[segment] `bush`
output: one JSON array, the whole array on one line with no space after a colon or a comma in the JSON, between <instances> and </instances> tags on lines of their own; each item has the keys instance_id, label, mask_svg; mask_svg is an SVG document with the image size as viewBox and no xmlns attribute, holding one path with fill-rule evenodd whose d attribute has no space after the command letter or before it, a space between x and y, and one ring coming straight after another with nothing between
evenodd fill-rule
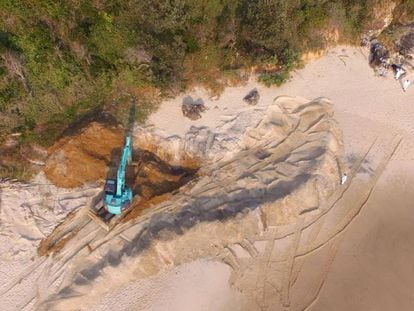
<instances>
[{"instance_id":1,"label":"bush","mask_svg":"<svg viewBox=\"0 0 414 311\"><path fill-rule=\"evenodd\" d=\"M11 178L21 180L27 180L27 181L31 179L34 173L28 163L24 163L24 159L20 161L22 162L11 165L1 165L0 163L0 179L5 178Z\"/></svg>"},{"instance_id":2,"label":"bush","mask_svg":"<svg viewBox=\"0 0 414 311\"><path fill-rule=\"evenodd\" d=\"M289 71L285 70L275 73L264 73L259 76L259 81L269 87L273 85L275 85L279 86L286 82L289 78Z\"/></svg>"},{"instance_id":3,"label":"bush","mask_svg":"<svg viewBox=\"0 0 414 311\"><path fill-rule=\"evenodd\" d=\"M277 56L272 57L268 63L274 67L279 67L279 70L275 72L267 72L265 71L259 75L259 81L263 83L267 86L275 85L279 86L285 82L289 79L291 70L298 66L300 63L299 59L300 55L296 51L289 49L285 49L281 54L282 60L279 60Z\"/></svg>"}]
</instances>

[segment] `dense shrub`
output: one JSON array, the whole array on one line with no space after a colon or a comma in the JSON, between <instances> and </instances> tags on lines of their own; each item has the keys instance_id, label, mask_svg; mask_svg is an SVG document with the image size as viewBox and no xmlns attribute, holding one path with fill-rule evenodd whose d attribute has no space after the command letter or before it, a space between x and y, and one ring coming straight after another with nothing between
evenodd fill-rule
<instances>
[{"instance_id":1,"label":"dense shrub","mask_svg":"<svg viewBox=\"0 0 414 311\"><path fill-rule=\"evenodd\" d=\"M204 1L194 0L88 1L14 0L0 2L0 135L14 130L23 132L22 138L49 144L54 141L70 123L96 107L109 106L116 113L113 103L121 100L124 93L140 93L152 88L158 88L165 92L182 89L194 83L202 83L215 92L219 92L226 77L237 75L237 70L243 67L257 64L274 66L281 69L277 72L264 72L259 79L268 85L283 83L289 76L289 72L297 63L299 52L322 47L325 43L324 32L327 26L333 24L349 37L354 37L361 32L370 7L376 0L363 1L351 0L218 0ZM147 102L141 106L140 120L147 115L151 105ZM414 2L410 0L405 3L407 10L414 10Z\"/></svg>"}]
</instances>

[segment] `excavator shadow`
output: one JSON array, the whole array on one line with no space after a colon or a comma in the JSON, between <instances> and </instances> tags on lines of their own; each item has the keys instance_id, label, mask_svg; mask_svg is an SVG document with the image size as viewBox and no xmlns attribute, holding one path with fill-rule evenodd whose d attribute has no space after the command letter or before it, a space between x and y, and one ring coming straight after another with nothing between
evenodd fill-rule
<instances>
[{"instance_id":1,"label":"excavator shadow","mask_svg":"<svg viewBox=\"0 0 414 311\"><path fill-rule=\"evenodd\" d=\"M135 149L132 153L132 163L126 167L125 180L127 185L132 189L134 197L138 196L142 199L148 200L155 196L173 192L193 179L197 175L198 168L192 164L188 167L180 166L174 166L164 161L154 153L140 149ZM111 160L109 164L109 168L107 178L116 178L117 168L116 164L119 163L122 150L121 148L114 148L111 153Z\"/></svg>"},{"instance_id":2,"label":"excavator shadow","mask_svg":"<svg viewBox=\"0 0 414 311\"><path fill-rule=\"evenodd\" d=\"M173 166L162 160L156 155L150 152L142 150L135 150L133 158L133 162L139 164L132 169L130 175L127 174L127 181L133 190L134 195L138 195L142 198L147 200L155 196L173 192L194 178L199 168L189 167Z\"/></svg>"}]
</instances>

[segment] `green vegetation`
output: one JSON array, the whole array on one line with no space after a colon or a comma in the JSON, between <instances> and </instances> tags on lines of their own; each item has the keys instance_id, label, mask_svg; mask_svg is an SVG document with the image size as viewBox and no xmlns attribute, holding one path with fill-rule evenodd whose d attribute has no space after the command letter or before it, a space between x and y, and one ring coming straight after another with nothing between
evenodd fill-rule
<instances>
[{"instance_id":1,"label":"green vegetation","mask_svg":"<svg viewBox=\"0 0 414 311\"><path fill-rule=\"evenodd\" d=\"M5 178L12 178L20 180L30 180L31 177L33 172L29 165L28 164L21 161L19 163L10 165L4 165L0 166L0 179Z\"/></svg>"},{"instance_id":2,"label":"green vegetation","mask_svg":"<svg viewBox=\"0 0 414 311\"><path fill-rule=\"evenodd\" d=\"M105 107L117 115L123 115L118 110L124 109L125 94L129 93L139 98L139 120L144 120L157 101L157 93L165 94L174 93L194 84L203 84L214 93L219 93L227 81L236 81L242 67L256 66L261 69L261 81L268 85L283 83L289 77L289 73L298 63L300 53L309 50L323 48L327 43L328 33L334 29L340 32L343 38L354 38L360 34L373 6L378 0L359 1L355 0L153 0L130 1L118 0L97 1L29 0L0 1L0 138L11 132L22 132L21 140L49 145L55 141L67 126L87 113L99 107ZM414 1L404 1L407 10L414 10Z\"/></svg>"}]
</instances>

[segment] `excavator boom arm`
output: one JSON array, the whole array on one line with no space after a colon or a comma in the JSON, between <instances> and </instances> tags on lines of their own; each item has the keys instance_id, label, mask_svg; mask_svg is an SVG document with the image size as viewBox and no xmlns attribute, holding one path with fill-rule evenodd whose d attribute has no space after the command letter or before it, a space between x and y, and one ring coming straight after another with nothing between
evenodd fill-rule
<instances>
[{"instance_id":1,"label":"excavator boom arm","mask_svg":"<svg viewBox=\"0 0 414 311\"><path fill-rule=\"evenodd\" d=\"M127 135L125 142L125 144L123 148L121 159L118 169L117 174L117 189L116 193L118 196L122 195L123 190L125 186L125 179L126 167L131 161L131 153L132 155L131 146L131 137Z\"/></svg>"}]
</instances>

